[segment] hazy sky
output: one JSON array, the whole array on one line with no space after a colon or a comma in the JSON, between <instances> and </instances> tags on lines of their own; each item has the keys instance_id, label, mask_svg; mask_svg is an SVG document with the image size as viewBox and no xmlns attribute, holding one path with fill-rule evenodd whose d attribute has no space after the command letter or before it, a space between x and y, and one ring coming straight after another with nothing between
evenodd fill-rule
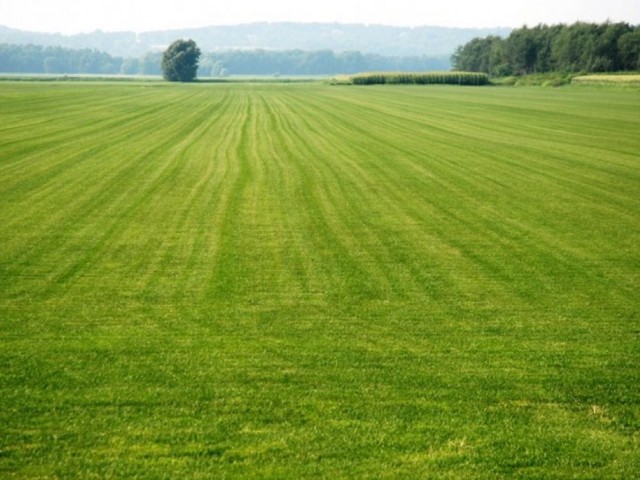
<instances>
[{"instance_id":1,"label":"hazy sky","mask_svg":"<svg viewBox=\"0 0 640 480\"><path fill-rule=\"evenodd\" d=\"M98 29L106 31L127 30L137 31L270 21L331 22L381 24L409 26L428 25L470 27L519 27L525 24L531 26L541 23L571 23L578 20L600 22L607 20L640 24L640 0L240 0L21 0L0 0L0 25L29 30L68 33L88 32Z\"/></svg>"}]
</instances>

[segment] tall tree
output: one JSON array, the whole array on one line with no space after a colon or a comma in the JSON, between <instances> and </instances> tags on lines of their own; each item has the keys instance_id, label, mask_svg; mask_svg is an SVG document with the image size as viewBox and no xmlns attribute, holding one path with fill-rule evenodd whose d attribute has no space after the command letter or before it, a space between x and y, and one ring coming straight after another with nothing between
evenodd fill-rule
<instances>
[{"instance_id":1,"label":"tall tree","mask_svg":"<svg viewBox=\"0 0 640 480\"><path fill-rule=\"evenodd\" d=\"M175 40L167 49L163 54L162 63L162 69L164 78L169 81L190 82L196 78L199 59L201 52L193 40Z\"/></svg>"},{"instance_id":2,"label":"tall tree","mask_svg":"<svg viewBox=\"0 0 640 480\"><path fill-rule=\"evenodd\" d=\"M634 31L622 35L618 40L618 49L623 69L632 70L640 69L640 26L637 26Z\"/></svg>"},{"instance_id":3,"label":"tall tree","mask_svg":"<svg viewBox=\"0 0 640 480\"><path fill-rule=\"evenodd\" d=\"M537 32L525 26L520 29L515 30L511 33L506 42L506 55L514 73L523 74L535 73L536 69L536 63L538 55L538 45L536 41Z\"/></svg>"}]
</instances>

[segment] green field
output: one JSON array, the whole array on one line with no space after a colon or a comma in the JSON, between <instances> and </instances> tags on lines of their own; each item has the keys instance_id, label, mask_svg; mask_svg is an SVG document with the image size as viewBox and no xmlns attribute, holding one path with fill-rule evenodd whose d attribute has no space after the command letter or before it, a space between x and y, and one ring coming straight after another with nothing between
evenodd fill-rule
<instances>
[{"instance_id":1,"label":"green field","mask_svg":"<svg viewBox=\"0 0 640 480\"><path fill-rule=\"evenodd\" d=\"M352 87L306 84L21 83L0 83L0 478L536 478L640 478L640 95L633 90L574 87L557 89L490 87Z\"/></svg>"}]
</instances>

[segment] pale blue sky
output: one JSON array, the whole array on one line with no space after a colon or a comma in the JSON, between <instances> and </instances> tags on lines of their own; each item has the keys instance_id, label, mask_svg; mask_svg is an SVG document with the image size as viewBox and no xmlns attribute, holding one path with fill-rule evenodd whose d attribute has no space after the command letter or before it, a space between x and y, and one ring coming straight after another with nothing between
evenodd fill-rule
<instances>
[{"instance_id":1,"label":"pale blue sky","mask_svg":"<svg viewBox=\"0 0 640 480\"><path fill-rule=\"evenodd\" d=\"M388 0L234 0L225 2L212 0L111 0L107 1L87 0L0 0L0 25L29 30L67 33L89 32L98 29L106 31L126 30L139 31L269 21L331 22L381 24L409 26L431 25L467 27L519 27L525 24L531 26L541 23L572 23L576 21L623 21L640 25L640 0Z\"/></svg>"}]
</instances>

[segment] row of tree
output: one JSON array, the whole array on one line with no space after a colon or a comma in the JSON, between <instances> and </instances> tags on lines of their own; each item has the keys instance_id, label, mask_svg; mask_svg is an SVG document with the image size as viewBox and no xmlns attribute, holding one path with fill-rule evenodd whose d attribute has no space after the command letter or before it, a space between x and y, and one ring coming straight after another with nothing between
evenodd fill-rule
<instances>
[{"instance_id":1,"label":"row of tree","mask_svg":"<svg viewBox=\"0 0 640 480\"><path fill-rule=\"evenodd\" d=\"M449 70L450 64L448 57L392 57L356 52L334 52L329 50L313 51L294 50L286 51L256 50L237 50L224 52L201 54L198 73L200 77L235 75L298 75L349 74L365 71L418 71ZM159 75L163 73L161 67L163 52L146 53L142 58L125 58L113 56L93 49L76 50L59 47L50 47L27 45L0 44L0 72L13 73L84 74L96 74Z\"/></svg>"},{"instance_id":2,"label":"row of tree","mask_svg":"<svg viewBox=\"0 0 640 480\"><path fill-rule=\"evenodd\" d=\"M482 38L476 38L458 48L451 59L455 70L483 72L493 76L516 75L556 71L573 72L594 72L640 70L640 26L634 27L626 23L609 23L599 24L579 22L571 25L539 25L532 28L524 27L512 31L508 37L489 36Z\"/></svg>"},{"instance_id":3,"label":"row of tree","mask_svg":"<svg viewBox=\"0 0 640 480\"><path fill-rule=\"evenodd\" d=\"M312 75L335 74L351 74L366 71L422 71L449 70L451 66L449 57L403 56L385 56L374 54L365 54L357 51L337 52L330 50L307 51L299 50L280 51L266 50L238 50L203 54L200 63L199 76L223 76L230 73L236 75Z\"/></svg>"},{"instance_id":4,"label":"row of tree","mask_svg":"<svg viewBox=\"0 0 640 480\"><path fill-rule=\"evenodd\" d=\"M149 53L139 59L115 57L103 52L92 49L70 49L59 47L47 47L36 45L22 45L0 44L0 72L9 73L20 73L75 74L142 74L157 75L161 73L160 64L162 53Z\"/></svg>"}]
</instances>

